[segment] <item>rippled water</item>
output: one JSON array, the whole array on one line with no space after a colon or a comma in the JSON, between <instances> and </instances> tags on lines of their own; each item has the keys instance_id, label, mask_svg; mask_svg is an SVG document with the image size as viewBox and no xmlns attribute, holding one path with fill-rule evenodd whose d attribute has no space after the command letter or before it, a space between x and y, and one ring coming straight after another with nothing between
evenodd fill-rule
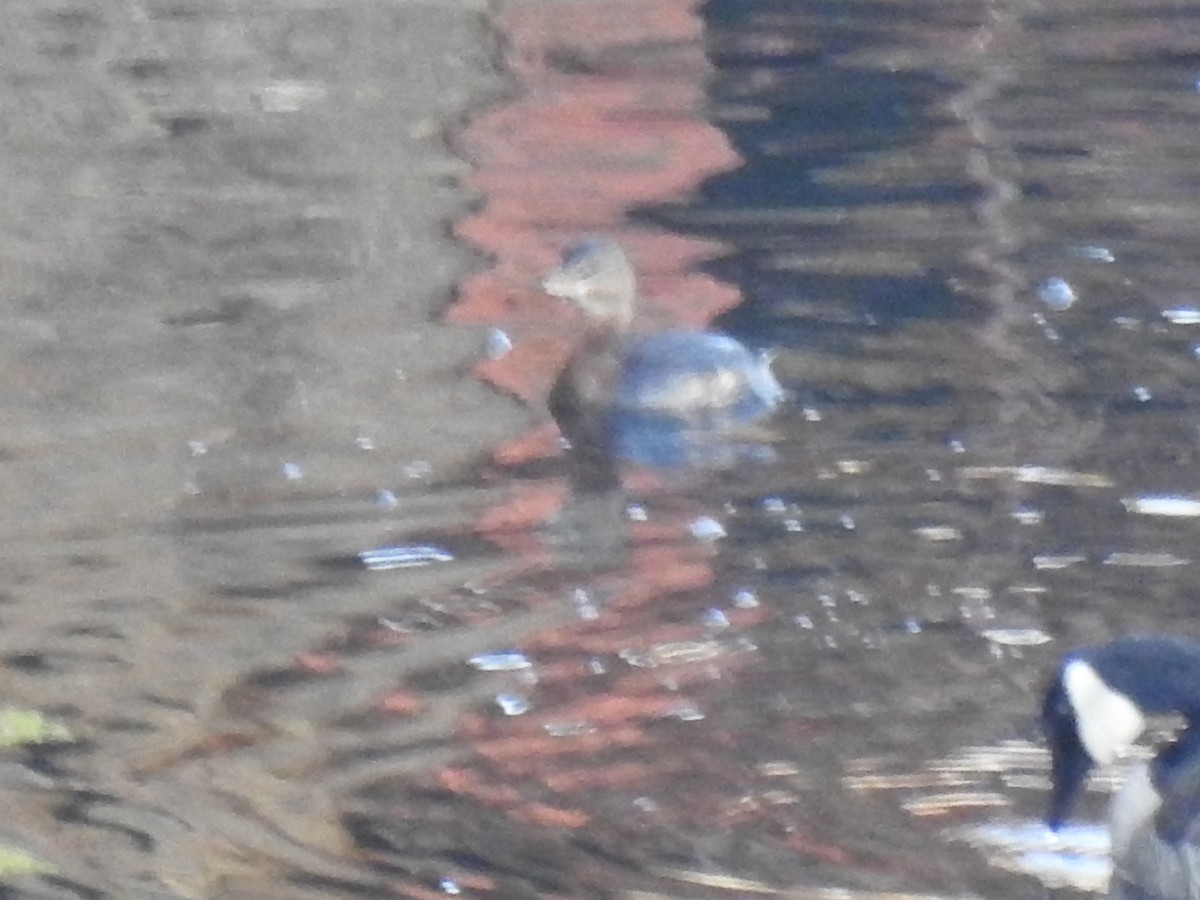
<instances>
[{"instance_id":1,"label":"rippled water","mask_svg":"<svg viewBox=\"0 0 1200 900\"><path fill-rule=\"evenodd\" d=\"M441 240L402 227L397 202L431 209L443 221L466 207L445 163L413 172L406 159L433 159L440 125L493 85L475 11L459 6L129 4L112 10L34 2L14 11L6 32L4 290L0 335L5 587L0 617L4 704L52 715L76 739L0 755L1 845L27 851L56 872L11 877L10 895L51 897L666 896L1025 895L1042 883L1094 890L1105 881L1103 833L1083 825L1053 845L1039 826L1045 769L1032 726L1043 675L1065 647L1123 632L1193 629L1197 345L1197 39L1191 4L728 1L707 5L711 116L748 160L686 202L639 213L681 231L718 235L734 249L712 269L748 296L722 327L781 352L775 367L796 400L774 422L776 462L721 472L631 473L618 489L573 483L565 462L515 474L483 464L489 448L540 416L492 396L464 372L484 348L480 334L428 323L459 274ZM439 41L434 71L408 69L402 40Z\"/></svg>"}]
</instances>

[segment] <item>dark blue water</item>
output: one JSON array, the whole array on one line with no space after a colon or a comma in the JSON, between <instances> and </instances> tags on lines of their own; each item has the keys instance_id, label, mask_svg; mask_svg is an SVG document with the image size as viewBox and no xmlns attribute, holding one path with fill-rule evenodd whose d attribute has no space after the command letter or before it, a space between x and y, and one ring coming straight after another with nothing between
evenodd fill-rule
<instances>
[{"instance_id":1,"label":"dark blue water","mask_svg":"<svg viewBox=\"0 0 1200 900\"><path fill-rule=\"evenodd\" d=\"M1047 10L975 4L712 2L705 5L710 57L717 69L708 93L712 116L746 160L742 169L715 177L690 202L642 211L649 220L726 241L731 251L710 270L741 287L747 301L720 324L741 337L782 349L777 368L806 414L790 419L775 473L755 475L747 509L769 496L788 524L747 512L739 557L762 568L761 591L789 612L792 634L781 624L760 646L781 677L761 683L756 705L810 707L813 683L822 683L824 714L858 721L841 731L843 775L858 753L937 773L937 758L978 743L1029 738L1044 670L1069 646L1135 630L1194 633L1194 514L1156 499L1192 496L1197 433L1196 192L1200 155L1189 136L1200 122L1194 9L1074 3ZM874 833L880 853L903 856L909 830L930 835L932 859L967 839L979 855L948 864L956 874L983 879L1015 867L1048 884L1102 885L1102 857L1050 858L1030 850L1043 797L1015 760L1013 772L972 776L952 790L960 802ZM853 820L865 831L883 810L859 811L848 801L826 820L831 834ZM910 790L892 790L881 805L924 810ZM1016 874L1004 894L1030 891Z\"/></svg>"}]
</instances>

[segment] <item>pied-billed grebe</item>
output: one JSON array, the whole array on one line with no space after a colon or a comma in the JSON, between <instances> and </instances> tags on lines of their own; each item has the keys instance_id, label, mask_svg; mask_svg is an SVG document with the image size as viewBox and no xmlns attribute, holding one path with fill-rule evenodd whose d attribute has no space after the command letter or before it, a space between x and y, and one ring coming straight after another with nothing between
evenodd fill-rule
<instances>
[{"instance_id":1,"label":"pied-billed grebe","mask_svg":"<svg viewBox=\"0 0 1200 900\"><path fill-rule=\"evenodd\" d=\"M551 411L572 444L585 442L594 447L603 442L618 455L637 461L675 463L730 445L713 441L765 416L786 396L771 370L769 356L751 351L735 338L720 333L677 330L639 334L631 332L637 297L636 276L627 255L616 241L606 237L588 237L570 249L542 282L547 294L573 301L585 314L587 334L551 394Z\"/></svg>"},{"instance_id":2,"label":"pied-billed grebe","mask_svg":"<svg viewBox=\"0 0 1200 900\"><path fill-rule=\"evenodd\" d=\"M1112 892L1115 896L1183 900L1200 899L1200 642L1176 636L1123 637L1102 645L1079 649L1066 656L1046 694L1042 719L1052 757L1052 791L1047 822L1056 830L1061 826L1092 767L1112 762L1144 731L1149 716L1171 714L1182 717L1185 729L1147 764L1136 766L1115 798L1110 817L1113 866Z\"/></svg>"}]
</instances>

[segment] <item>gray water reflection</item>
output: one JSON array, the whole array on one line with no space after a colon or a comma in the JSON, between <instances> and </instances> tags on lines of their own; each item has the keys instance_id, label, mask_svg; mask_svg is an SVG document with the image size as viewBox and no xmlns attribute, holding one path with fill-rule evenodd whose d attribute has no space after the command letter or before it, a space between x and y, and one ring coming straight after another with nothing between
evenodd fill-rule
<instances>
[{"instance_id":1,"label":"gray water reflection","mask_svg":"<svg viewBox=\"0 0 1200 900\"><path fill-rule=\"evenodd\" d=\"M497 87L487 36L470 5L132 3L107 5L37 2L6 8L4 36L4 224L0 228L5 313L0 331L4 431L0 559L6 572L0 644L5 704L55 715L78 737L72 744L3 753L4 842L53 866L57 874L5 883L4 896L296 896L280 873L288 869L336 882L382 884L350 859L337 803L306 774L340 749L329 722L344 715L356 693L330 697L317 686L321 649L356 617L388 614L405 598L444 592L503 567L505 561L455 546L469 562L406 574L404 589L333 564L371 546L438 537L490 502L482 486L426 493L429 482L450 483L528 418L461 374L478 351L478 335L429 324L467 262L437 235L465 203L439 135L442 123ZM486 404L489 417L446 417L447 408ZM395 495L394 510L375 501L380 490Z\"/></svg>"},{"instance_id":2,"label":"gray water reflection","mask_svg":"<svg viewBox=\"0 0 1200 900\"><path fill-rule=\"evenodd\" d=\"M3 754L4 841L55 865L57 876L14 880L11 896L839 896L1008 896L1036 891L1035 878L1095 888L1103 841L1047 849L1032 825L1041 811L1043 766L1030 729L1043 672L1065 646L1122 632L1193 627L1196 351L1194 14L1186 3L1136 11L1127 4L764 2L712 3L713 110L751 162L689 206L655 212L677 227L718 231L738 250L720 269L751 297L728 327L782 345L778 368L799 400L778 419L777 462L589 493L555 477L473 476L471 463L523 419L460 374L480 336L427 325L456 272L443 245L397 223L395 209L429 209L437 221L463 207L434 139L438 125L489 85L487 43L465 6L139 4L104 10L33 2L14 11L7 32L5 289L9 302L0 337L6 380L0 652L6 703L58 716L79 741ZM360 552L405 547L424 565L365 571ZM396 37L435 46L433 70L410 71ZM1041 287L1058 277L1075 299L1048 303Z\"/></svg>"}]
</instances>

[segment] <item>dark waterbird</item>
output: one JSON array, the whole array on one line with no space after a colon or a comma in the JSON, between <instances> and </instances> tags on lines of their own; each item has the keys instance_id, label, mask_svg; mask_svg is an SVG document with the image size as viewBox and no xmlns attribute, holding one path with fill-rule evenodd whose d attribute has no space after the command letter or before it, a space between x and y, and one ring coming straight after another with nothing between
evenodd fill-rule
<instances>
[{"instance_id":1,"label":"dark waterbird","mask_svg":"<svg viewBox=\"0 0 1200 900\"><path fill-rule=\"evenodd\" d=\"M772 372L769 355L752 351L732 336L710 331L673 330L645 333L633 331L637 300L637 275L620 244L607 237L588 237L570 249L542 282L546 293L572 301L587 316L586 337L555 385L550 398L550 411L573 446L605 449L618 457L648 464L667 465L722 461L739 455L748 445L731 440L740 430L767 416L786 395Z\"/></svg>"},{"instance_id":2,"label":"dark waterbird","mask_svg":"<svg viewBox=\"0 0 1200 900\"><path fill-rule=\"evenodd\" d=\"M1147 763L1135 766L1112 804L1109 821L1113 861L1112 894L1122 897L1167 900L1200 900L1200 642L1177 636L1130 636L1073 651L1064 658L1045 696L1042 721L1052 756L1052 784L1047 823L1056 830L1062 826L1093 767L1111 763L1145 731L1150 717L1172 715L1182 719L1182 730Z\"/></svg>"}]
</instances>

